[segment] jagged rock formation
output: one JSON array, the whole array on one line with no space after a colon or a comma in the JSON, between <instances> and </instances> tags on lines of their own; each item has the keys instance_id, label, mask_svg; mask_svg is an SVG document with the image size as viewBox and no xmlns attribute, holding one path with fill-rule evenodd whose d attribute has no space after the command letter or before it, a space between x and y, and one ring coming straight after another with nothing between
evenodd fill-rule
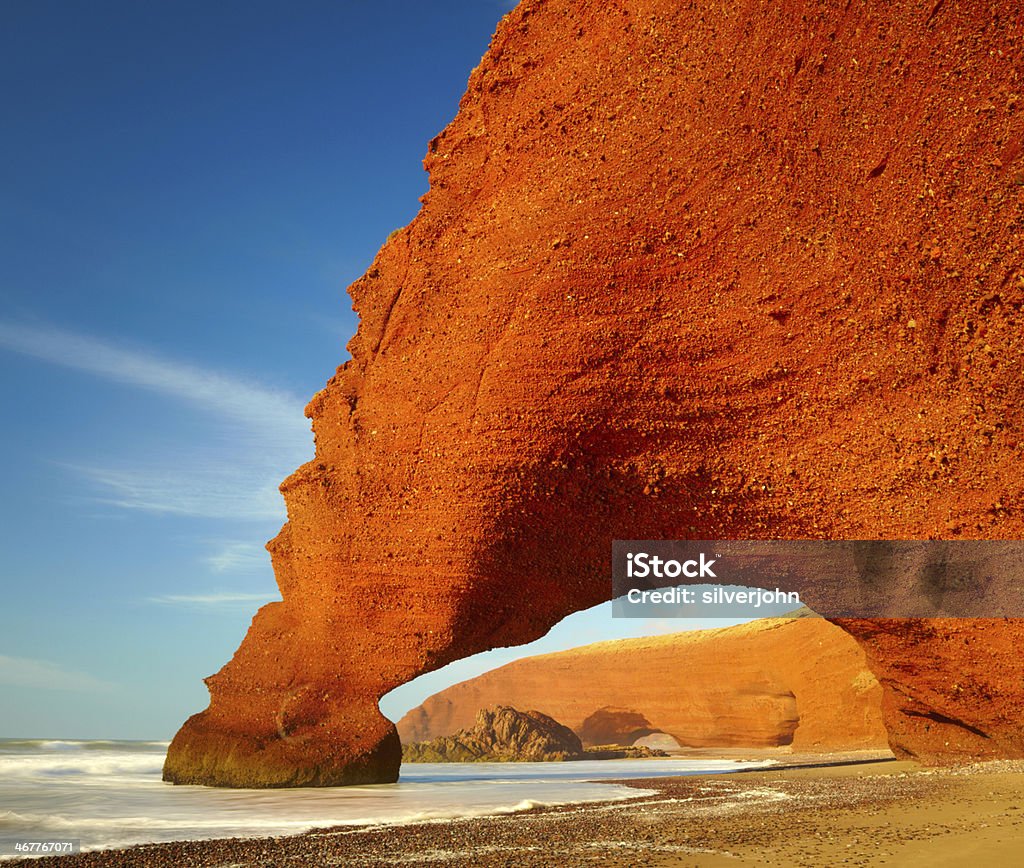
<instances>
[{"instance_id":1,"label":"jagged rock formation","mask_svg":"<svg viewBox=\"0 0 1024 868\"><path fill-rule=\"evenodd\" d=\"M1024 537L1021 474L1024 113L1019 48L1024 6L983 0L696 5L667 0L526 0L502 21L451 125L428 146L430 190L414 223L388 241L351 293L362 321L348 360L309 405L317 456L283 483L289 521L269 547L283 600L262 608L232 661L209 680L210 708L188 720L170 746L164 776L171 781L246 786L337 784L395 780L400 760L398 734L377 708L378 697L420 673L490 647L531 641L568 613L606 597L612 539ZM1024 640L1020 623L847 623L885 685L887 724L895 749L931 760L1024 753L1020 708L1024 662L1002 651Z\"/></svg>"},{"instance_id":2,"label":"jagged rock formation","mask_svg":"<svg viewBox=\"0 0 1024 868\"><path fill-rule=\"evenodd\" d=\"M531 762L579 759L583 757L583 746L575 733L549 716L537 711L520 711L514 708L499 705L492 708L478 709L472 726L460 730L451 735L440 735L428 741L408 743L403 746L402 759L407 762Z\"/></svg>"},{"instance_id":3,"label":"jagged rock formation","mask_svg":"<svg viewBox=\"0 0 1024 868\"><path fill-rule=\"evenodd\" d=\"M579 735L584 745L609 744L629 745L652 733L667 733L685 747L762 747L788 745L800 750L843 750L887 747L880 686L868 669L864 654L850 635L820 618L761 620L736 627L599 643L568 651L525 658L438 692L397 722L403 743L428 740L469 725L478 709L503 701L518 707L535 708L566 724Z\"/></svg>"}]
</instances>

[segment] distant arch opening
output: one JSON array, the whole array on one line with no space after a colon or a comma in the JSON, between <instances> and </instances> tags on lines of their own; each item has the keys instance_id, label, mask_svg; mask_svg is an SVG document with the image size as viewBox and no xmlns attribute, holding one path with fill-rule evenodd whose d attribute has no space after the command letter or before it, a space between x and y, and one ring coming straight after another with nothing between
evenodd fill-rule
<instances>
[{"instance_id":1,"label":"distant arch opening","mask_svg":"<svg viewBox=\"0 0 1024 868\"><path fill-rule=\"evenodd\" d=\"M679 752L683 752L683 746L671 735L664 732L658 731L638 739L632 745L639 747L645 747L655 750L660 750L671 753Z\"/></svg>"},{"instance_id":2,"label":"distant arch opening","mask_svg":"<svg viewBox=\"0 0 1024 868\"><path fill-rule=\"evenodd\" d=\"M630 709L611 706L606 706L597 710L585 719L577 732L585 746L610 745L632 745L641 739L661 731L651 725L643 714Z\"/></svg>"},{"instance_id":3,"label":"distant arch opening","mask_svg":"<svg viewBox=\"0 0 1024 868\"><path fill-rule=\"evenodd\" d=\"M611 602L566 617L542 639L525 646L497 649L456 662L396 689L381 701L382 711L396 721L403 743L428 741L473 727L478 711L500 705L546 714L576 732L585 747L639 745L672 752L721 748L886 749L887 739L881 716L881 688L868 669L862 650L850 635L806 609L788 616L745 620L643 619L611 617Z\"/></svg>"}]
</instances>

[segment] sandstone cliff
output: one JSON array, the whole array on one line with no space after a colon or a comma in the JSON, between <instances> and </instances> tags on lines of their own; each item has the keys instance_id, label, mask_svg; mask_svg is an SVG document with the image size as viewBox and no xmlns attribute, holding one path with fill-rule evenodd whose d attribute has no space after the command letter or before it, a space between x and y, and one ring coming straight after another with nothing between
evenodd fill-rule
<instances>
[{"instance_id":1,"label":"sandstone cliff","mask_svg":"<svg viewBox=\"0 0 1024 868\"><path fill-rule=\"evenodd\" d=\"M761 620L737 627L600 643L576 649L519 660L435 694L397 722L403 743L425 741L468 726L479 709L501 702L539 710L568 725L586 744L628 744L656 732L668 733L682 746L703 747L791 745L798 750L837 750L887 747L881 709L882 691L856 642L841 629L819 618Z\"/></svg>"},{"instance_id":2,"label":"sandstone cliff","mask_svg":"<svg viewBox=\"0 0 1024 868\"><path fill-rule=\"evenodd\" d=\"M1019 57L1024 7L981 0L687 4L671 0L525 0L501 22L452 123L427 149L430 190L415 221L384 245L368 273L349 289L361 320L348 360L309 404L317 455L283 483L289 521L269 546L283 601L261 608L234 658L209 680L210 707L189 719L170 745L164 775L171 781L243 786L315 785L395 780L401 743L376 701L395 686L462 655L537 638L562 616L605 599L612 539L1024 537L1021 464L1024 171L1024 92ZM895 749L931 760L1024 753L1020 709L1024 663L1008 650L1024 639L1019 622L843 623L862 642L885 689L886 723Z\"/></svg>"},{"instance_id":3,"label":"sandstone cliff","mask_svg":"<svg viewBox=\"0 0 1024 868\"><path fill-rule=\"evenodd\" d=\"M521 711L507 706L497 705L492 708L482 708L477 711L470 726L418 742L407 743L403 747L403 760L409 762L520 762L559 761L582 758L583 747L577 735L570 729L549 716L537 711Z\"/></svg>"}]
</instances>

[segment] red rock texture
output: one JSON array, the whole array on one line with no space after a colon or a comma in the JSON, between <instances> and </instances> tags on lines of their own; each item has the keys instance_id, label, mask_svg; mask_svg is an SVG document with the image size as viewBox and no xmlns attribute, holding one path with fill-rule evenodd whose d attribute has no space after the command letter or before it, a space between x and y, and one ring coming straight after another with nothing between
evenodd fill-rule
<instances>
[{"instance_id":1,"label":"red rock texture","mask_svg":"<svg viewBox=\"0 0 1024 868\"><path fill-rule=\"evenodd\" d=\"M567 651L522 659L441 691L405 715L397 725L403 743L431 740L471 726L479 710L501 702L537 709L572 728L586 745L629 744L653 731L670 734L680 745L694 747L771 747L789 745L798 750L848 750L886 747L888 743L882 719L882 691L856 642L841 629L818 617L759 621L737 627L600 643Z\"/></svg>"},{"instance_id":2,"label":"red rock texture","mask_svg":"<svg viewBox=\"0 0 1024 868\"><path fill-rule=\"evenodd\" d=\"M400 762L398 737L376 700L397 685L462 655L537 638L565 614L608 596L607 555L613 538L925 538L955 535L1014 539L1023 536L1021 459L1024 184L1024 86L1019 59L1024 6L980 0L874 3L840 0L701 4L664 0L526 0L501 22L451 125L428 146L429 190L417 219L383 246L371 269L349 289L362 321L346 362L309 406L317 456L283 483L289 521L270 547L283 601L262 608L233 660L209 680L211 706L185 723L169 750L164 776L171 781L266 786L394 780ZM1021 751L1021 662L987 653L1024 638L1019 622L991 624L876 629L854 625L887 689L888 725L905 749L929 760ZM956 683L985 671L987 699L956 698ZM977 641L946 640L962 627Z\"/></svg>"},{"instance_id":3,"label":"red rock texture","mask_svg":"<svg viewBox=\"0 0 1024 868\"><path fill-rule=\"evenodd\" d=\"M1021 756L1024 700L1024 671L1020 651L1024 634L1019 621L992 619L931 619L914 621L901 620L847 621L839 622L861 643L872 669L883 685L883 711L891 747L898 757L919 759L931 764L963 759L989 759Z\"/></svg>"}]
</instances>

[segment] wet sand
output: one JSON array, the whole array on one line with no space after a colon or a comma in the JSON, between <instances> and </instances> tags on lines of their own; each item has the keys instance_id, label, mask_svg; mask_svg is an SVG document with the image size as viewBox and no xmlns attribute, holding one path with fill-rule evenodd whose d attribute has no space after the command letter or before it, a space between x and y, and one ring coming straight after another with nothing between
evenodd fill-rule
<instances>
[{"instance_id":1,"label":"wet sand","mask_svg":"<svg viewBox=\"0 0 1024 868\"><path fill-rule=\"evenodd\" d=\"M843 865L946 866L1024 863L1024 761L1003 761L950 769L924 769L911 762L847 758L790 757L771 769L730 774L628 781L629 786L656 791L630 800L540 809L510 815L394 826L344 827L279 838L171 843L6 864L78 866L373 866L396 865L470 866L698 866L753 865L806 866Z\"/></svg>"}]
</instances>

